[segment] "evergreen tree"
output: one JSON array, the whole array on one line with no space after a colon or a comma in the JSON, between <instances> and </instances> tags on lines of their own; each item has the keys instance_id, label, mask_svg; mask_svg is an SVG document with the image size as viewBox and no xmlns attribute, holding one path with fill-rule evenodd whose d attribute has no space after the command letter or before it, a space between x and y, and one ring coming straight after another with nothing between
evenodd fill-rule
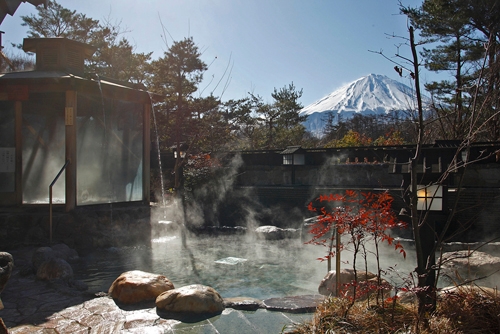
<instances>
[{"instance_id":1,"label":"evergreen tree","mask_svg":"<svg viewBox=\"0 0 500 334\"><path fill-rule=\"evenodd\" d=\"M424 49L422 55L426 61L426 67L433 71L450 71L454 80L429 83L426 87L439 103L434 106L442 138L450 139L462 139L471 128L477 127L475 140L500 140L499 94L500 84L500 64L498 59L500 35L500 5L497 0L476 1L472 0L425 0L419 8L410 8L402 7L402 12L408 15L414 25L422 31L422 36L437 46L431 49Z\"/></svg>"},{"instance_id":2,"label":"evergreen tree","mask_svg":"<svg viewBox=\"0 0 500 334\"><path fill-rule=\"evenodd\" d=\"M496 0L483 0L479 1L467 0L463 0L462 8L466 13L470 20L469 24L481 34L483 38L486 55L486 67L478 66L476 77L483 79L478 82L478 100L475 106L480 106L477 119L471 121L477 124L484 124L484 131L479 129L479 133L484 132L483 138L491 140L500 140L500 119L499 115L500 103L500 60L499 56L500 50L500 3Z\"/></svg>"},{"instance_id":3,"label":"evergreen tree","mask_svg":"<svg viewBox=\"0 0 500 334\"><path fill-rule=\"evenodd\" d=\"M143 83L147 75L147 67L152 53L135 53L133 48L125 38L120 38L122 32L120 27L109 23L102 24L97 20L88 17L84 14L65 8L55 1L49 1L47 8L37 7L37 13L27 16L21 16L23 26L28 26L28 38L45 38L62 37L92 45L98 49L86 64L86 72L93 73L119 80L137 83Z\"/></svg>"},{"instance_id":4,"label":"evergreen tree","mask_svg":"<svg viewBox=\"0 0 500 334\"><path fill-rule=\"evenodd\" d=\"M295 127L302 122L306 121L307 117L306 115L300 115L299 113L303 106L298 100L302 97L303 91L301 88L298 92L293 83L289 84L289 85L279 89L274 88L274 91L271 95L274 100L274 107L278 110L279 116L278 121L281 128L287 129L291 129Z\"/></svg>"},{"instance_id":5,"label":"evergreen tree","mask_svg":"<svg viewBox=\"0 0 500 334\"><path fill-rule=\"evenodd\" d=\"M293 83L278 90L275 88L271 95L275 101L272 104L264 103L261 97L252 95L251 97L258 119L263 127L266 139L263 148L283 148L287 146L301 144L303 138L305 134L305 128L301 123L305 121L308 116L301 116L299 113L303 106L298 101L302 95L302 90L297 91Z\"/></svg>"},{"instance_id":6,"label":"evergreen tree","mask_svg":"<svg viewBox=\"0 0 500 334\"><path fill-rule=\"evenodd\" d=\"M444 80L424 85L437 102L444 104L434 106L439 118L441 137L447 139L462 139L467 129L467 120L469 112L470 93L469 88L474 86L474 67L476 62L482 58L484 50L480 42L473 38L474 30L469 24L469 19L461 6L464 0L425 0L419 9L403 8L403 13L407 14L414 25L421 30L420 35L428 41L439 44L433 48L424 48L422 54L427 69L437 72L447 71L451 74L454 80Z\"/></svg>"},{"instance_id":7,"label":"evergreen tree","mask_svg":"<svg viewBox=\"0 0 500 334\"><path fill-rule=\"evenodd\" d=\"M165 97L163 101L155 107L159 117L159 132L162 136L161 141L164 149L170 146L175 146L178 153L182 142L190 148L200 136L198 124L201 118L199 111L193 108L201 103L195 104L193 95L197 90L207 66L200 58L201 54L192 38L186 38L178 42L174 42L162 57L152 62L152 75L148 83L151 91ZM174 169L175 180L174 188L178 189L181 185L180 170L187 160L178 156Z\"/></svg>"},{"instance_id":8,"label":"evergreen tree","mask_svg":"<svg viewBox=\"0 0 500 334\"><path fill-rule=\"evenodd\" d=\"M224 117L228 125L231 132L231 137L233 141L231 149L247 150L248 149L253 150L258 148L258 128L259 126L257 118L253 116L255 112L251 98L243 98L245 99L231 100L223 103L222 108L224 115Z\"/></svg>"}]
</instances>

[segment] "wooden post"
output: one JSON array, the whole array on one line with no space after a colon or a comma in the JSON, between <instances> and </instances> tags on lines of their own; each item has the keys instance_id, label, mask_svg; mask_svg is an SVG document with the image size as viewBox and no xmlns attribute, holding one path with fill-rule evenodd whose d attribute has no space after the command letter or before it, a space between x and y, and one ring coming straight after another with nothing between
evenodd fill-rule
<instances>
[{"instance_id":1,"label":"wooden post","mask_svg":"<svg viewBox=\"0 0 500 334\"><path fill-rule=\"evenodd\" d=\"M336 233L336 296L338 297L340 293L340 276L341 252L341 239L340 241L341 235L336 227L335 231Z\"/></svg>"},{"instance_id":2,"label":"wooden post","mask_svg":"<svg viewBox=\"0 0 500 334\"><path fill-rule=\"evenodd\" d=\"M76 206L77 177L76 148L77 148L76 141L76 128L77 106L77 92L69 89L66 93L65 116L65 139L66 143L65 148L65 160L69 162L65 172L65 208L66 212L73 210Z\"/></svg>"},{"instance_id":3,"label":"wooden post","mask_svg":"<svg viewBox=\"0 0 500 334\"><path fill-rule=\"evenodd\" d=\"M142 171L143 179L142 181L143 185L143 201L149 205L150 201L150 153L151 145L150 130L150 126L151 104L144 104L143 127L143 173Z\"/></svg>"}]
</instances>

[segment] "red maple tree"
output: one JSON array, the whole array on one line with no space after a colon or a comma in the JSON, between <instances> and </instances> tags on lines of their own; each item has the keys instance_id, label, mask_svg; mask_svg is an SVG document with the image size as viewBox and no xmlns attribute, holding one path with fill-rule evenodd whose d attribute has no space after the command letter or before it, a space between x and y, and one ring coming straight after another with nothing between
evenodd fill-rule
<instances>
[{"instance_id":1,"label":"red maple tree","mask_svg":"<svg viewBox=\"0 0 500 334\"><path fill-rule=\"evenodd\" d=\"M391 207L393 200L392 196L387 192L374 193L370 192L360 192L347 189L344 194L320 195L315 202L311 202L308 207L310 211L318 213L316 219L309 231L313 238L306 243L324 246L328 249L327 254L317 260L323 261L330 259L336 255L332 247L337 230L339 235L349 235L348 242L341 245L341 249L349 244L353 247L354 258L352 262L355 280L349 284L353 289L353 304L359 293L366 294L376 289L380 291L384 288L382 284L379 247L382 242L391 245L406 258L406 253L400 242L395 240L389 233L390 229L407 227L405 223L399 220ZM363 287L357 280L356 259L361 250L364 250L366 268L366 250L365 246L368 241L372 241L375 248L374 252L377 266L377 285L364 283ZM377 292L377 304L379 295ZM357 292L357 288L362 286Z\"/></svg>"}]
</instances>

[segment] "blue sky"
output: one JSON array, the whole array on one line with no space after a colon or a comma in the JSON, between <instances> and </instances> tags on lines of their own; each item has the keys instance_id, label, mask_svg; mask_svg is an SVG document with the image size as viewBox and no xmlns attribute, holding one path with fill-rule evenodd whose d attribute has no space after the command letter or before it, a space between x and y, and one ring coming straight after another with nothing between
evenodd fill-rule
<instances>
[{"instance_id":1,"label":"blue sky","mask_svg":"<svg viewBox=\"0 0 500 334\"><path fill-rule=\"evenodd\" d=\"M298 89L303 89L302 104L306 106L323 97L345 84L371 73L382 74L409 84L409 80L398 76L393 69L394 64L369 50L382 51L389 57L393 57L397 50L397 44L403 43L404 39L390 38L386 34L408 37L406 17L399 15L399 0L185 0L58 0L62 6L83 13L92 18L103 21L107 19L127 30L124 35L136 48L138 52L153 52L153 58L160 57L167 48L164 39L169 43L191 36L203 53L202 58L210 66L200 90L205 96L211 92L224 100L243 98L250 92L261 96L269 103L274 88L280 88L293 82ZM22 3L13 17L7 16L0 27L4 32L3 43L8 53L10 43L21 43L26 34L27 28L21 26L21 16L37 12L30 3ZM404 5L419 6L421 0L401 0ZM409 48L401 45L399 53L409 57ZM431 76L422 69L422 81L426 81ZM164 33L161 22L168 31Z\"/></svg>"}]
</instances>

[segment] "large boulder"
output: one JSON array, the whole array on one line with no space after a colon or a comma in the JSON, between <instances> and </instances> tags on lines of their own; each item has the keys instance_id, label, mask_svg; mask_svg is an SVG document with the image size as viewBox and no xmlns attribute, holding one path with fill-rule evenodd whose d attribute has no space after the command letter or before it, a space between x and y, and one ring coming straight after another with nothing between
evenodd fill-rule
<instances>
[{"instance_id":1,"label":"large boulder","mask_svg":"<svg viewBox=\"0 0 500 334\"><path fill-rule=\"evenodd\" d=\"M357 285L358 283L357 293L361 292L361 288L365 292L364 295L365 296L376 291L377 281L377 277L374 273L363 271L357 271ZM334 269L325 276L318 287L318 291L321 295L330 296L336 296L337 273ZM341 295L352 295L353 287L351 284L355 281L354 269L341 269L340 273ZM384 293L391 289L388 283L384 279L381 282L381 287L384 291Z\"/></svg>"},{"instance_id":2,"label":"large boulder","mask_svg":"<svg viewBox=\"0 0 500 334\"><path fill-rule=\"evenodd\" d=\"M2 292L7 282L11 275L14 265L14 263L13 258L11 254L6 252L0 252L0 293Z\"/></svg>"},{"instance_id":3,"label":"large boulder","mask_svg":"<svg viewBox=\"0 0 500 334\"><path fill-rule=\"evenodd\" d=\"M163 311L175 313L206 314L214 314L221 313L224 309L224 301L218 292L211 287L198 284L194 284L171 290L161 293L156 299L156 304L157 308Z\"/></svg>"},{"instance_id":4,"label":"large boulder","mask_svg":"<svg viewBox=\"0 0 500 334\"><path fill-rule=\"evenodd\" d=\"M459 251L443 253L441 265L441 274L449 277L451 281L457 281L457 278L472 279L490 275L497 272L500 265L500 257L496 257L480 251L474 251L463 250Z\"/></svg>"},{"instance_id":5,"label":"large boulder","mask_svg":"<svg viewBox=\"0 0 500 334\"><path fill-rule=\"evenodd\" d=\"M60 258L52 258L47 261L43 262L39 267L36 273L36 277L41 280L54 280L61 279L67 281L71 280L73 277L73 272L72 268L69 263L64 260Z\"/></svg>"},{"instance_id":6,"label":"large boulder","mask_svg":"<svg viewBox=\"0 0 500 334\"><path fill-rule=\"evenodd\" d=\"M61 243L62 244L58 244L51 246L51 248L54 252L55 257L64 259L65 261L70 262L70 263L78 260L79 258L78 253L73 249L66 245Z\"/></svg>"},{"instance_id":7,"label":"large boulder","mask_svg":"<svg viewBox=\"0 0 500 334\"><path fill-rule=\"evenodd\" d=\"M64 244L57 244L50 247L38 247L33 254L32 259L32 263L35 274L43 263L52 259L57 258L62 259L67 262L73 262L79 259L78 253L73 249Z\"/></svg>"},{"instance_id":8,"label":"large boulder","mask_svg":"<svg viewBox=\"0 0 500 334\"><path fill-rule=\"evenodd\" d=\"M14 263L13 258L11 254L6 252L0 252L0 293L2 292L10 277L14 266ZM4 307L2 302L0 298L0 309L1 311Z\"/></svg>"},{"instance_id":9,"label":"large boulder","mask_svg":"<svg viewBox=\"0 0 500 334\"><path fill-rule=\"evenodd\" d=\"M32 263L34 270L35 274L36 273L41 265L45 262L56 257L56 253L53 251L51 247L38 247L40 248L36 249L32 256Z\"/></svg>"},{"instance_id":10,"label":"large boulder","mask_svg":"<svg viewBox=\"0 0 500 334\"><path fill-rule=\"evenodd\" d=\"M108 291L110 296L117 301L126 304L131 304L148 301L153 301L163 292L174 289L174 285L169 279L162 275L135 270L122 273L112 284Z\"/></svg>"}]
</instances>

